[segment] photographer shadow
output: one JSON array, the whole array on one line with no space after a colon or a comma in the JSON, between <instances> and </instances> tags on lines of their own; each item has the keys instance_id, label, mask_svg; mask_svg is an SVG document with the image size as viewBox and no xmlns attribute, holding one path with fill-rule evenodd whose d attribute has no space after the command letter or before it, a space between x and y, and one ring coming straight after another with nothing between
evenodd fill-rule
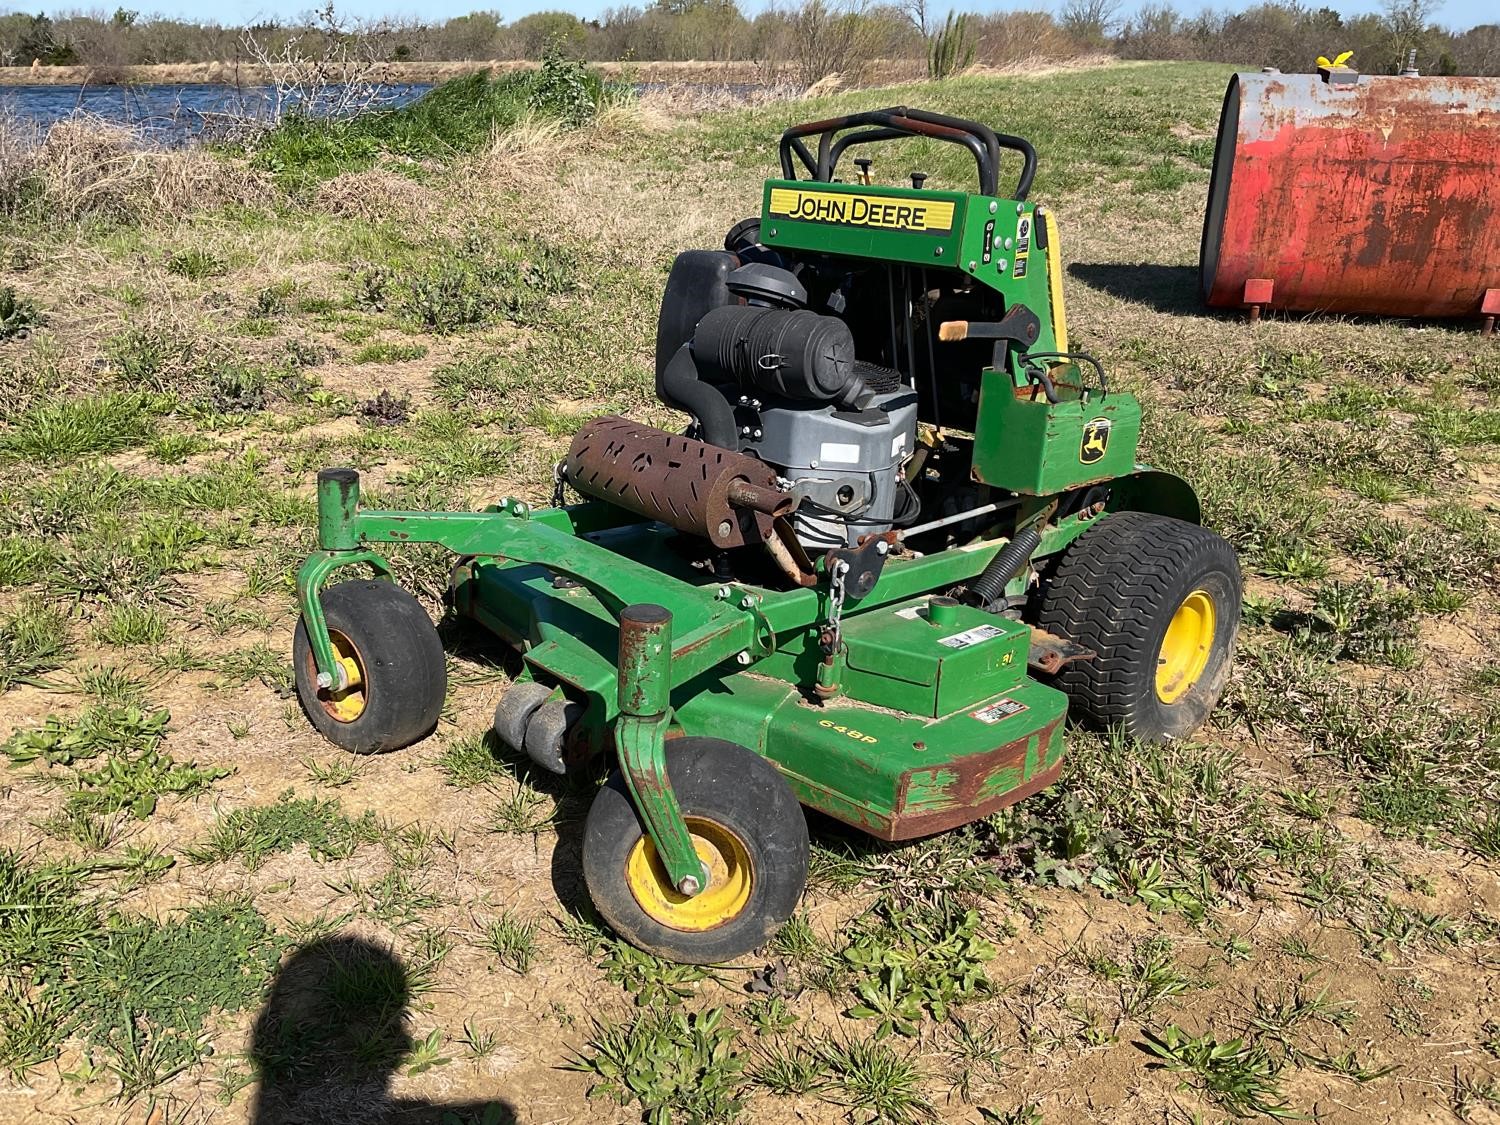
<instances>
[{"instance_id":1,"label":"photographer shadow","mask_svg":"<svg viewBox=\"0 0 1500 1125\"><path fill-rule=\"evenodd\" d=\"M464 1103L440 1103L391 1095L392 1078L414 1044L408 1029L409 979L404 965L392 950L357 937L338 935L300 948L279 970L253 1031L251 1051L258 1080L252 1115L253 1125L419 1125L515 1125L515 1109L502 1099Z\"/></svg>"}]
</instances>

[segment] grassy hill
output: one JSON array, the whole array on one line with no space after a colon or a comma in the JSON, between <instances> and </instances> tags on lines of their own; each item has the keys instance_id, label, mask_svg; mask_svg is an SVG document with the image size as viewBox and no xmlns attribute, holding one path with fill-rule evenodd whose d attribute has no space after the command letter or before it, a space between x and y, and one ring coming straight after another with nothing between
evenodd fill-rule
<instances>
[{"instance_id":1,"label":"grassy hill","mask_svg":"<svg viewBox=\"0 0 1500 1125\"><path fill-rule=\"evenodd\" d=\"M307 1112L330 1123L448 1105L459 1122L591 1120L755 1121L1158 1122L1301 1113L1332 1123L1493 1118L1500 1095L1500 675L1500 346L1466 326L1280 317L1255 327L1197 306L1195 256L1225 67L1155 64L953 81L688 116L645 103L609 104L578 129L523 111L419 136L411 119L361 131L358 145L283 136L247 154L137 154L87 128L59 129L41 154L0 156L0 732L9 761L0 816L0 1103L41 1119L131 1120L250 1121L264 1092L296 1092ZM292 697L293 570L313 544L312 475L327 464L359 467L372 505L471 508L511 495L546 503L554 464L580 420L609 410L674 425L650 390L655 308L670 260L756 210L780 129L793 122L894 103L960 113L1031 138L1042 155L1034 194L1059 212L1072 336L1146 403L1145 458L1191 479L1247 570L1246 625L1228 698L1194 743L1149 748L1075 732L1062 783L990 822L896 849L815 823L813 879L801 916L758 958L711 973L667 965L622 945L590 919L577 865L581 817L597 779L558 782L496 753L485 732L508 677L496 647L447 627L452 698L436 735L405 752L356 760L320 742ZM877 158L876 179L960 182L962 156L915 143ZM411 550L398 575L436 614L450 559Z\"/></svg>"}]
</instances>

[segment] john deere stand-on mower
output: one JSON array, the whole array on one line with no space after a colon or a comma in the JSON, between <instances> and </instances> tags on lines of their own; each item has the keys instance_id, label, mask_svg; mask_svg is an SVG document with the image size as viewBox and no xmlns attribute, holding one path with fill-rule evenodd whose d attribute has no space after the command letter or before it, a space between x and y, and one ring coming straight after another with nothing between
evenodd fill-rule
<instances>
[{"instance_id":1,"label":"john deere stand-on mower","mask_svg":"<svg viewBox=\"0 0 1500 1125\"><path fill-rule=\"evenodd\" d=\"M495 712L497 736L547 770L563 772L611 750L619 767L589 810L582 852L587 885L600 914L633 944L680 962L720 962L756 948L794 911L805 882L808 840L801 804L892 842L936 833L985 816L1054 782L1062 767L1064 715L1150 740L1188 735L1214 706L1228 675L1241 606L1237 558L1224 540L1199 526L1195 492L1180 478L1136 465L1140 403L1109 386L1099 362L1069 348L1054 216L1027 199L1037 160L1031 144L976 123L902 107L794 126L780 137L781 178L766 182L761 213L730 230L723 249L681 253L668 278L657 335L657 394L693 419L684 435L609 416L585 424L559 467L559 482L583 499L539 510L512 499L477 513L362 510L355 471L330 469L318 478L320 548L300 570L295 662L300 698L314 725L333 742L358 753L397 749L433 730L445 695L444 656L428 614L391 580L381 544L438 543L462 557L452 583L453 606L518 648L525 668ZM872 184L869 159L843 160L851 148L913 137L960 144L974 157L978 191ZM998 191L1002 152L1021 167L1008 197ZM355 566L375 574L328 584L332 574Z\"/></svg>"}]
</instances>

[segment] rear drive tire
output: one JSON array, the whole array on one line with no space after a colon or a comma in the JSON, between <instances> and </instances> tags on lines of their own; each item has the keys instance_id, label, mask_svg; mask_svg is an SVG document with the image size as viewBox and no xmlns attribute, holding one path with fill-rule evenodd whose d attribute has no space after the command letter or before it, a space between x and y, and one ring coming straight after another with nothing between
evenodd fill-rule
<instances>
[{"instance_id":1,"label":"rear drive tire","mask_svg":"<svg viewBox=\"0 0 1500 1125\"><path fill-rule=\"evenodd\" d=\"M427 612L414 597L389 581L364 579L340 583L321 591L321 604L336 654L346 669L352 686L344 693L318 688L316 668L305 623L299 619L294 635L293 654L296 688L301 706L314 727L333 744L360 754L403 748L430 733L438 722L446 692L446 669L442 645Z\"/></svg>"},{"instance_id":2,"label":"rear drive tire","mask_svg":"<svg viewBox=\"0 0 1500 1125\"><path fill-rule=\"evenodd\" d=\"M617 772L598 794L586 819L582 865L589 892L599 914L629 943L668 960L698 965L729 961L762 946L793 913L807 880L808 836L803 811L788 784L770 761L737 744L712 738L681 738L667 742L667 771L697 849L710 871L709 884L691 899L673 889L632 802L623 774Z\"/></svg>"},{"instance_id":3,"label":"rear drive tire","mask_svg":"<svg viewBox=\"0 0 1500 1125\"><path fill-rule=\"evenodd\" d=\"M1057 562L1041 594L1038 625L1096 652L1096 658L1067 664L1053 680L1068 696L1074 719L1097 728L1119 726L1128 735L1148 741L1184 738L1193 732L1215 707L1228 681L1241 613L1241 578L1235 550L1215 532L1176 519L1138 512L1112 514L1074 540Z\"/></svg>"}]
</instances>

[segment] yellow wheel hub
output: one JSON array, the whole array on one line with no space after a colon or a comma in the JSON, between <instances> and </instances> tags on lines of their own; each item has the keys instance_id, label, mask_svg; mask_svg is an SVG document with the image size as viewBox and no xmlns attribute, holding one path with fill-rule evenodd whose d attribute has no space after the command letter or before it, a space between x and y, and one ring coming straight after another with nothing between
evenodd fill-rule
<instances>
[{"instance_id":1,"label":"yellow wheel hub","mask_svg":"<svg viewBox=\"0 0 1500 1125\"><path fill-rule=\"evenodd\" d=\"M707 872L707 883L695 897L684 896L672 885L651 838L644 834L631 850L626 863L626 880L633 896L648 916L668 928L690 932L705 932L730 921L744 909L750 897L754 878L748 850L736 835L723 826L701 817L686 817L686 822L695 849Z\"/></svg>"},{"instance_id":2,"label":"yellow wheel hub","mask_svg":"<svg viewBox=\"0 0 1500 1125\"><path fill-rule=\"evenodd\" d=\"M356 650L350 640L340 632L330 630L329 634L337 663L343 672L346 683L342 689L327 689L319 692L319 698L325 710L336 720L346 723L356 721L368 705L364 673Z\"/></svg>"},{"instance_id":3,"label":"yellow wheel hub","mask_svg":"<svg viewBox=\"0 0 1500 1125\"><path fill-rule=\"evenodd\" d=\"M1156 676L1156 692L1162 703L1174 703L1197 683L1205 668L1212 650L1216 628L1216 611L1213 599L1206 591L1199 589L1189 594L1175 612L1164 636L1158 656Z\"/></svg>"}]
</instances>

